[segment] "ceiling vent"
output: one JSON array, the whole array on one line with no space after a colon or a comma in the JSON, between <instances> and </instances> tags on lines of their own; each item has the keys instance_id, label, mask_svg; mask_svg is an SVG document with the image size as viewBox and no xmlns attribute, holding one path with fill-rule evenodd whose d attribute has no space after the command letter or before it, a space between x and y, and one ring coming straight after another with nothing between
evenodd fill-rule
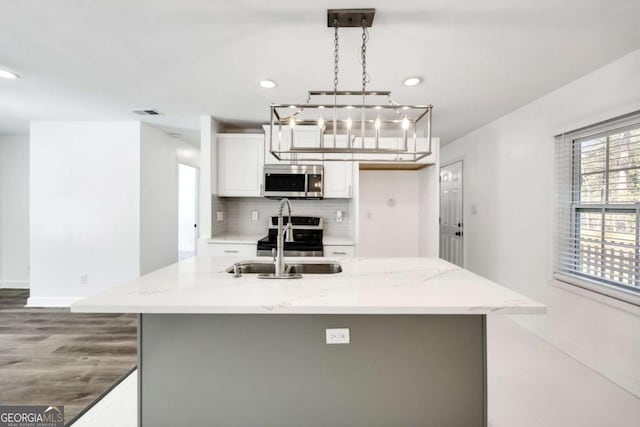
<instances>
[{"instance_id":1,"label":"ceiling vent","mask_svg":"<svg viewBox=\"0 0 640 427\"><path fill-rule=\"evenodd\" d=\"M161 115L162 114L158 111L154 109L144 109L140 110L133 110L133 114L134 113L138 115L153 116Z\"/></svg>"}]
</instances>

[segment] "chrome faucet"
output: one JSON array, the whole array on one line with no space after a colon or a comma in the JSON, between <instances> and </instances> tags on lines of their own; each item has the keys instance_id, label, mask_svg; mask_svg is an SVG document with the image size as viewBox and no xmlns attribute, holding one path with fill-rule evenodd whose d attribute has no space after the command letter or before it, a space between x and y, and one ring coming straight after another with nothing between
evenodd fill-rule
<instances>
[{"instance_id":1,"label":"chrome faucet","mask_svg":"<svg viewBox=\"0 0 640 427\"><path fill-rule=\"evenodd\" d=\"M294 242L291 220L291 206L290 202L287 198L283 198L280 203L278 214L278 222L276 251L274 259L275 269L275 277L281 277L285 276L284 246L284 242ZM283 225L283 212L285 204L288 211L288 221L286 226Z\"/></svg>"}]
</instances>

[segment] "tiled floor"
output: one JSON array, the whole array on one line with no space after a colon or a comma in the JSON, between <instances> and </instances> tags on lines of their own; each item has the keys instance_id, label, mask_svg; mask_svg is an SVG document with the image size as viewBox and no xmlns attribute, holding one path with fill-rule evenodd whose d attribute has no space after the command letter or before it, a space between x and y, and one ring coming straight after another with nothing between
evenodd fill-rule
<instances>
[{"instance_id":1,"label":"tiled floor","mask_svg":"<svg viewBox=\"0 0 640 427\"><path fill-rule=\"evenodd\" d=\"M501 316L490 316L488 321L489 419L490 427L640 427L640 399L634 396L505 317ZM104 404L96 405L72 427L136 427L137 394L137 379L134 373L108 395ZM112 419L118 419L114 425Z\"/></svg>"},{"instance_id":2,"label":"tiled floor","mask_svg":"<svg viewBox=\"0 0 640 427\"><path fill-rule=\"evenodd\" d=\"M506 317L500 316L488 316L488 394L490 427L640 427L640 399L569 356Z\"/></svg>"},{"instance_id":3,"label":"tiled floor","mask_svg":"<svg viewBox=\"0 0 640 427\"><path fill-rule=\"evenodd\" d=\"M68 309L24 308L29 292L25 290L0 289L0 403L9 405L36 404L43 405L56 404L65 406L65 418L68 422L129 371L136 364L137 320L135 315L91 314L70 313Z\"/></svg>"},{"instance_id":4,"label":"tiled floor","mask_svg":"<svg viewBox=\"0 0 640 427\"><path fill-rule=\"evenodd\" d=\"M108 394L91 408L81 417L77 421L73 423L72 427L137 427L137 372L135 371L120 383Z\"/></svg>"}]
</instances>

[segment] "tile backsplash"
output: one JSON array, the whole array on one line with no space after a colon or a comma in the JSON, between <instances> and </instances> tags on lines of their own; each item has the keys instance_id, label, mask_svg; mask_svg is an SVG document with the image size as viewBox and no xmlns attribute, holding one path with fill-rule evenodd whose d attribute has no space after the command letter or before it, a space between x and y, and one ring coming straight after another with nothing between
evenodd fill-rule
<instances>
[{"instance_id":1,"label":"tile backsplash","mask_svg":"<svg viewBox=\"0 0 640 427\"><path fill-rule=\"evenodd\" d=\"M228 225L226 209L226 199L213 195L212 198L212 234L214 237L229 233L228 232ZM216 213L220 211L224 212L224 220L219 223L216 218Z\"/></svg>"},{"instance_id":2,"label":"tile backsplash","mask_svg":"<svg viewBox=\"0 0 640 427\"><path fill-rule=\"evenodd\" d=\"M251 197L241 198L234 197L228 198L213 196L212 203L213 237L225 234L266 234L269 217L277 215L279 201L262 198L255 198ZM324 231L325 235L349 237L353 235L350 225L351 216L350 199L324 199L322 200L291 200L292 214L298 216L317 216L323 218ZM220 223L216 219L216 211L224 211L224 220ZM336 222L336 214L338 210L342 211L343 219L341 223ZM252 211L258 211L258 220L252 220Z\"/></svg>"}]
</instances>

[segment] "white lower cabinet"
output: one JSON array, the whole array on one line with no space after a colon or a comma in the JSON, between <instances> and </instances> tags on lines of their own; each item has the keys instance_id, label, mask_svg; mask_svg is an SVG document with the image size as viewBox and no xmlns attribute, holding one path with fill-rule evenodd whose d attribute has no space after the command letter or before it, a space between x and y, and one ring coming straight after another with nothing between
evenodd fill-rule
<instances>
[{"instance_id":1,"label":"white lower cabinet","mask_svg":"<svg viewBox=\"0 0 640 427\"><path fill-rule=\"evenodd\" d=\"M355 257L355 246L337 245L323 245L324 257Z\"/></svg>"},{"instance_id":2,"label":"white lower cabinet","mask_svg":"<svg viewBox=\"0 0 640 427\"><path fill-rule=\"evenodd\" d=\"M238 244L216 243L209 243L207 247L208 251L207 256L239 256L256 257L257 253L257 245L253 244Z\"/></svg>"}]
</instances>

